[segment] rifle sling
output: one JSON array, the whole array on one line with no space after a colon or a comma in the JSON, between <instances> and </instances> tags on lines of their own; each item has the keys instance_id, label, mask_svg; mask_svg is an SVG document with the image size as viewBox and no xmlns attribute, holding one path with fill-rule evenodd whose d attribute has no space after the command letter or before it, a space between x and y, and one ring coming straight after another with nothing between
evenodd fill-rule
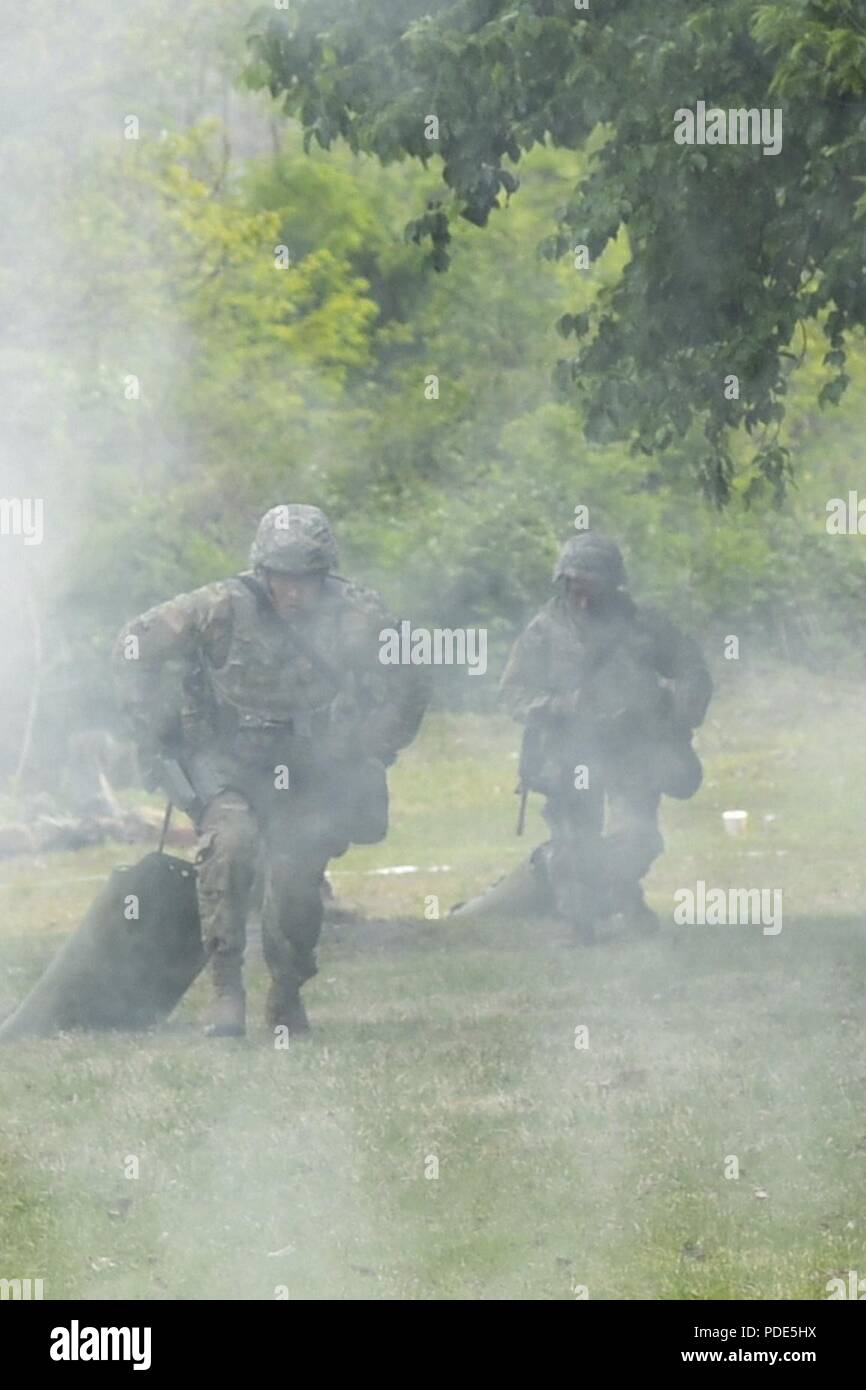
<instances>
[{"instance_id":1,"label":"rifle sling","mask_svg":"<svg viewBox=\"0 0 866 1390\"><path fill-rule=\"evenodd\" d=\"M288 624L284 624L290 641L295 647L312 665L316 670L340 691L343 687L342 675L320 654L306 637ZM242 575L236 576L256 598L260 605L274 614L273 605L265 587L251 575Z\"/></svg>"}]
</instances>

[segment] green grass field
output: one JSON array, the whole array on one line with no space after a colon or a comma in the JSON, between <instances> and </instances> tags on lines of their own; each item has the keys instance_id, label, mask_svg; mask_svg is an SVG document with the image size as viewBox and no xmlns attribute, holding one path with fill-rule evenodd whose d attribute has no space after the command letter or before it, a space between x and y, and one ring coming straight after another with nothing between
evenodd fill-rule
<instances>
[{"instance_id":1,"label":"green grass field","mask_svg":"<svg viewBox=\"0 0 866 1390\"><path fill-rule=\"evenodd\" d=\"M563 923L449 924L446 909L514 863L544 835L536 806L522 842L514 839L516 728L503 720L434 716L392 775L392 833L386 844L354 851L333 865L336 892L368 920L325 930L318 977L305 990L314 1038L277 1051L262 1024L265 972L255 952L248 963L252 1025L246 1041L207 1041L199 1033L208 990L201 980L161 1033L136 1037L71 1036L7 1048L0 1057L0 1277L44 1278L46 1298L572 1299L584 1285L591 1299L824 1298L827 1279L854 1268L866 1276L866 1066L863 995L866 966L862 881L866 771L861 691L797 674L728 679L698 740L707 775L695 801L664 805L667 852L648 879L649 898L666 922L658 938L640 941L612 931L591 950L576 944ZM110 849L0 863L0 1013L24 993L99 887L93 878L130 856L120 844ZM772 938L756 926L674 927L673 892L700 879L713 886L782 888L784 929ZM747 808L750 832L741 840L724 837L721 811ZM372 868L414 864L415 874L373 875ZM424 920L427 896L439 895L441 918ZM578 1026L589 1027L589 1048L574 1047Z\"/></svg>"}]
</instances>

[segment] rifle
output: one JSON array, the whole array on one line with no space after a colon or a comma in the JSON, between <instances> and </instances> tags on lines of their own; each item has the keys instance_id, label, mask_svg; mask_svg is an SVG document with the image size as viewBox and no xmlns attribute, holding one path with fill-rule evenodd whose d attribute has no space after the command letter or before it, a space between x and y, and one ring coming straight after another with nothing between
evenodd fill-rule
<instances>
[{"instance_id":1,"label":"rifle","mask_svg":"<svg viewBox=\"0 0 866 1390\"><path fill-rule=\"evenodd\" d=\"M537 772L540 759L541 740L543 735L542 722L536 710L528 715L522 736L518 772L518 782L515 792L520 798L516 830L516 836L522 836L525 824L527 801L533 777Z\"/></svg>"},{"instance_id":2,"label":"rifle","mask_svg":"<svg viewBox=\"0 0 866 1390\"><path fill-rule=\"evenodd\" d=\"M519 784L515 791L520 797L516 830L517 837L522 836L525 826L526 809L528 796L528 789Z\"/></svg>"},{"instance_id":3,"label":"rifle","mask_svg":"<svg viewBox=\"0 0 866 1390\"><path fill-rule=\"evenodd\" d=\"M173 804L188 814L196 822L203 809L202 803L181 764L174 758L160 754L159 761L160 780L169 797L169 809Z\"/></svg>"},{"instance_id":4,"label":"rifle","mask_svg":"<svg viewBox=\"0 0 866 1390\"><path fill-rule=\"evenodd\" d=\"M533 790L542 792L549 795L550 791L538 780L545 760L545 713L540 707L530 710L525 723L521 744L518 775L518 782L515 792L520 798L516 830L516 836L522 836L525 827L526 809L529 792ZM582 697L586 702L586 693Z\"/></svg>"}]
</instances>

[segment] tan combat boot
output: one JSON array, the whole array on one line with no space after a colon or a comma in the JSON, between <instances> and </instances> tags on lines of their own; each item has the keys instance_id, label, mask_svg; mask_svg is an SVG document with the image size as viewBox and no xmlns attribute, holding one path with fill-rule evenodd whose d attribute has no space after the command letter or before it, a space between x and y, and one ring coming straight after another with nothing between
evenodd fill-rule
<instances>
[{"instance_id":1,"label":"tan combat boot","mask_svg":"<svg viewBox=\"0 0 866 1390\"><path fill-rule=\"evenodd\" d=\"M210 966L214 990L214 997L209 1022L204 1031L208 1037L236 1037L245 1035L245 996L242 979L242 956L238 953L216 952L211 958Z\"/></svg>"},{"instance_id":2,"label":"tan combat boot","mask_svg":"<svg viewBox=\"0 0 866 1390\"><path fill-rule=\"evenodd\" d=\"M268 991L266 1003L266 1021L269 1028L285 1027L290 1037L309 1034L310 1026L297 984L273 977Z\"/></svg>"}]
</instances>

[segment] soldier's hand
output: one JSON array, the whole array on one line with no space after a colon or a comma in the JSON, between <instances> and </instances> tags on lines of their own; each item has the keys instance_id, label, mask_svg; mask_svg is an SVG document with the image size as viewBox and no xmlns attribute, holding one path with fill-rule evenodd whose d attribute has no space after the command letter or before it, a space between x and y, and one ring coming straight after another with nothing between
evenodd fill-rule
<instances>
[{"instance_id":1,"label":"soldier's hand","mask_svg":"<svg viewBox=\"0 0 866 1390\"><path fill-rule=\"evenodd\" d=\"M141 782L144 788L151 792L161 790L161 777L162 755L151 743L145 746L137 745L137 759Z\"/></svg>"},{"instance_id":2,"label":"soldier's hand","mask_svg":"<svg viewBox=\"0 0 866 1390\"><path fill-rule=\"evenodd\" d=\"M697 703L689 691L675 690L673 696L671 715L671 721L675 730L689 737L703 718L703 711L695 707Z\"/></svg>"}]
</instances>

